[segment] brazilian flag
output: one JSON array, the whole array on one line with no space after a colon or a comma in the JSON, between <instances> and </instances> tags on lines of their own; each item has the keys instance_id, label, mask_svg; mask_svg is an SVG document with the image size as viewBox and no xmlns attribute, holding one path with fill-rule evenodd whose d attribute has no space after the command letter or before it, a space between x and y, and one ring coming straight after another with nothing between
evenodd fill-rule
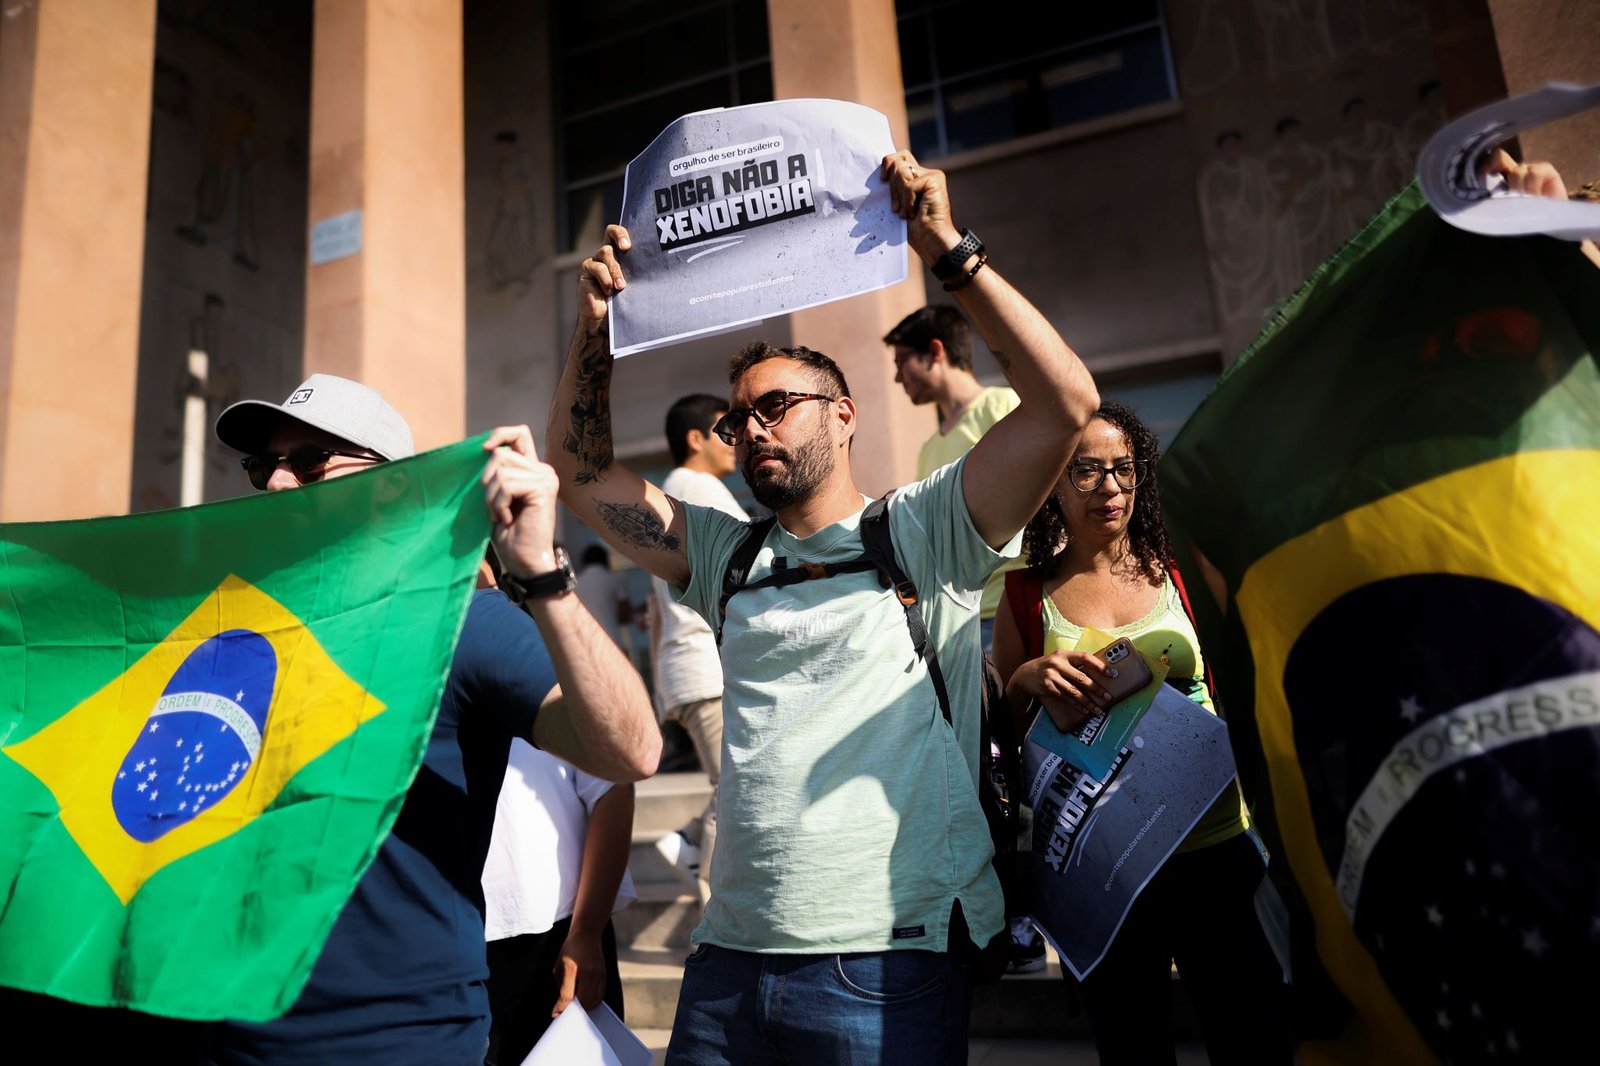
<instances>
[{"instance_id":1,"label":"brazilian flag","mask_svg":"<svg viewBox=\"0 0 1600 1066\"><path fill-rule=\"evenodd\" d=\"M282 1014L296 999L339 912L391 827L426 747L489 528L479 480L485 459L482 437L345 478L200 507L117 518L0 526L0 984L94 1006L125 1007L178 1018L263 1020Z\"/></svg>"},{"instance_id":2,"label":"brazilian flag","mask_svg":"<svg viewBox=\"0 0 1600 1066\"><path fill-rule=\"evenodd\" d=\"M1303 1063L1566 1061L1566 1036L1589 1009L1600 962L1600 372L1600 272L1575 243L1540 237L1487 239L1445 225L1411 186L1315 273L1225 375L1181 432L1162 464L1163 501L1259 824L1267 831L1276 879L1290 905L1294 992Z\"/></svg>"}]
</instances>

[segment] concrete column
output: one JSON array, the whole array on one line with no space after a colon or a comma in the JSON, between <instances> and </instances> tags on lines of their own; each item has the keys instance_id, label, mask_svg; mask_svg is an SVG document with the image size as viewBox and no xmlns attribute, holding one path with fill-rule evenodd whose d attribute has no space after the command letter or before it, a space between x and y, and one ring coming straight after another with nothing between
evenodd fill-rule
<instances>
[{"instance_id":1,"label":"concrete column","mask_svg":"<svg viewBox=\"0 0 1600 1066\"><path fill-rule=\"evenodd\" d=\"M313 66L309 209L312 226L312 265L308 266L305 370L353 377L381 391L410 421L420 451L462 438L465 424L465 292L462 20L460 0L317 0ZM318 223L360 211L360 246L347 239L336 251L349 253L318 264Z\"/></svg>"},{"instance_id":2,"label":"concrete column","mask_svg":"<svg viewBox=\"0 0 1600 1066\"><path fill-rule=\"evenodd\" d=\"M845 372L862 416L853 451L854 475L863 492L875 495L914 479L917 453L922 442L938 428L933 408L913 406L895 380L891 353L880 338L902 318L925 303L924 266L908 250L909 280L891 288L791 314L793 342L830 354ZM888 116L896 147L907 147L909 140L893 0L768 0L774 95L778 99L815 97L841 99L869 106Z\"/></svg>"},{"instance_id":3,"label":"concrete column","mask_svg":"<svg viewBox=\"0 0 1600 1066\"><path fill-rule=\"evenodd\" d=\"M1537 89L1548 82L1566 82L1586 85L1600 82L1600 8L1591 0L1487 0L1508 94L1516 95ZM1544 160L1554 163L1570 188L1600 178L1600 109L1593 109L1519 134L1523 161Z\"/></svg>"},{"instance_id":4,"label":"concrete column","mask_svg":"<svg viewBox=\"0 0 1600 1066\"><path fill-rule=\"evenodd\" d=\"M5 4L0 27L0 521L72 518L126 512L129 506L157 0L51 0L47 3Z\"/></svg>"}]
</instances>

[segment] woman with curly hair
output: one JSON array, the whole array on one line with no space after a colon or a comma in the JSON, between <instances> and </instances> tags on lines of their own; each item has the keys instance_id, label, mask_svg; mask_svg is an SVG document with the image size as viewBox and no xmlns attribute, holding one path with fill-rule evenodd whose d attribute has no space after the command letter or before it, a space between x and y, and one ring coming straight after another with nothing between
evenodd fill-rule
<instances>
[{"instance_id":1,"label":"woman with curly hair","mask_svg":"<svg viewBox=\"0 0 1600 1066\"><path fill-rule=\"evenodd\" d=\"M1026 708L1037 702L1061 730L1073 730L1107 707L1105 663L1094 655L1072 651L1086 626L1129 640L1148 660L1168 666L1166 681L1215 714L1197 636L1173 579L1172 557L1156 492L1157 439L1128 406L1106 402L1086 428L1055 492L1025 528L1023 546L1028 569L1007 574L1006 607L997 613L993 656L1013 707ZM1289 1063L1292 1059L1282 970L1266 940L1254 908L1254 895L1266 869L1236 782L1205 813L1137 899L1106 955L1081 985L1102 1065L1174 1063L1175 1058L1168 1006L1172 964L1176 961L1213 1063Z\"/></svg>"}]
</instances>

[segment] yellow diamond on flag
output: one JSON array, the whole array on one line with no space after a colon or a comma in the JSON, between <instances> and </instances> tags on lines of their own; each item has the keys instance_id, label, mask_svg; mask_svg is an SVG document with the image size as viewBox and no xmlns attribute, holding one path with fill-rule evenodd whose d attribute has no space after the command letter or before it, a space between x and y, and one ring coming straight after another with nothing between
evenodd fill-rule
<instances>
[{"instance_id":1,"label":"yellow diamond on flag","mask_svg":"<svg viewBox=\"0 0 1600 1066\"><path fill-rule=\"evenodd\" d=\"M386 708L334 662L300 619L250 583L231 574L173 631L125 671L47 727L3 751L51 789L72 839L125 905L158 870L245 827L273 803L291 777Z\"/></svg>"}]
</instances>

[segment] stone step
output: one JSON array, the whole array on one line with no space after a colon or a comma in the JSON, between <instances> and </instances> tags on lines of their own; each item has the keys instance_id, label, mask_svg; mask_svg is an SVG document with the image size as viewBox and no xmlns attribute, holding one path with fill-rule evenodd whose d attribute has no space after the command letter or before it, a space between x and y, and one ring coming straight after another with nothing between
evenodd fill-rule
<instances>
[{"instance_id":1,"label":"stone step","mask_svg":"<svg viewBox=\"0 0 1600 1066\"><path fill-rule=\"evenodd\" d=\"M636 886L647 884L674 885L688 892L687 887L656 849L655 844L664 834L656 830L643 830L635 828L632 835L629 863L629 871Z\"/></svg>"},{"instance_id":2,"label":"stone step","mask_svg":"<svg viewBox=\"0 0 1600 1066\"><path fill-rule=\"evenodd\" d=\"M701 906L698 896L689 894L680 881L673 880L670 884L635 881L637 899L612 917L619 948L668 949L683 954L687 954L691 934L701 919Z\"/></svg>"},{"instance_id":3,"label":"stone step","mask_svg":"<svg viewBox=\"0 0 1600 1066\"><path fill-rule=\"evenodd\" d=\"M687 948L629 948L619 948L619 968L622 980L627 1025L636 1031L642 1029L670 1030L675 1016Z\"/></svg>"},{"instance_id":4,"label":"stone step","mask_svg":"<svg viewBox=\"0 0 1600 1066\"><path fill-rule=\"evenodd\" d=\"M711 794L709 779L702 771L658 774L636 785L634 829L636 833L648 833L658 836L676 829L700 814Z\"/></svg>"}]
</instances>

